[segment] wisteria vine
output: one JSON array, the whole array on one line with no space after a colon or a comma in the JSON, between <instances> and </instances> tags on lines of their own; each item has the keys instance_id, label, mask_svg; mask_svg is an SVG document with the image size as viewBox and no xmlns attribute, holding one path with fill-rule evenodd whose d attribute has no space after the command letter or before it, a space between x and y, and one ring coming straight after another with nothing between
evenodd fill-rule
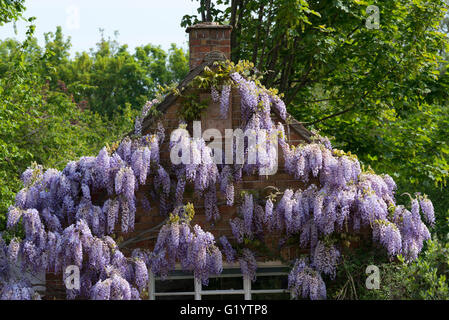
<instances>
[{"instance_id":1,"label":"wisteria vine","mask_svg":"<svg viewBox=\"0 0 449 320\"><path fill-rule=\"evenodd\" d=\"M274 107L284 121L287 116L285 104L279 96L238 72L231 71L220 91L214 86L210 89L213 100L220 103L221 116L225 117L229 111L231 89L236 88L241 97L242 130L267 131L270 138L260 145L255 163L224 165L214 163L210 149L203 139L193 139L185 129L170 137L169 149L179 148L180 156L190 158L190 163L165 164L160 159L160 151L165 139L164 128L159 124L155 134L142 135L142 121L158 101L154 100L146 104L135 125L135 134L122 140L118 145L103 148L96 157L84 157L68 163L62 171L34 165L21 174L24 188L17 193L15 205L10 207L7 217L7 229L11 232L23 230L24 236L7 241L0 237L0 299L39 299L29 279L19 275L52 272L63 275L67 266L77 266L81 272L81 288L67 290L67 298L110 299L141 299L146 289L149 272L165 277L179 264L185 270L189 270L206 285L210 276L222 273L224 259L230 263L238 263L244 275L255 280L257 265L256 253L245 244L273 232L281 235L281 242L288 238L297 238L299 247L310 250L309 258L295 260L289 276L289 287L297 298L326 299L326 288L323 277L334 279L341 254L337 242L329 241L333 235L343 232L357 233L365 229L371 230L373 241L384 248L390 257L401 254L409 261L416 259L430 233L424 222L433 226L435 219L432 202L425 196L411 197L411 210L395 202L395 181L389 175L377 175L370 170L363 170L356 156L332 148L328 139L316 135L311 143L294 146L289 144L282 124L273 122L271 112ZM117 233L126 234L134 230L136 209L138 202L136 195L140 186L152 184L151 198L167 221L160 229L154 250L135 249L129 258L124 256L117 240ZM277 153L270 140L274 137L280 145L285 163L285 171L308 186L303 190L288 189L263 199L246 192L239 203L234 193L234 184L241 181L243 175L261 174L275 164ZM217 192L224 194L228 206L239 205L239 215L229 221L233 239L222 236L216 241L214 235L191 223L194 213L193 205L184 205L184 195L187 184L192 184L196 194L203 197L206 217L212 222L220 219ZM147 211L154 204L145 196L138 199ZM251 146L245 144L244 152L246 157ZM238 156L234 148L234 160Z\"/></svg>"}]
</instances>

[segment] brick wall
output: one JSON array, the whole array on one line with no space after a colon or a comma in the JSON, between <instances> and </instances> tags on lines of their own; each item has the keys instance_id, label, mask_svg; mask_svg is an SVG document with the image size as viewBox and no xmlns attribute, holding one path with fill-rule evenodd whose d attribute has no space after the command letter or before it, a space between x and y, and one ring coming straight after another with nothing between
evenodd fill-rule
<instances>
[{"instance_id":1,"label":"brick wall","mask_svg":"<svg viewBox=\"0 0 449 320\"><path fill-rule=\"evenodd\" d=\"M205 22L203 23L197 24L186 29L186 32L189 33L189 49L190 57L189 61L190 65L190 69L192 69L200 64L208 53L215 51L221 52L230 60L231 48L230 38L232 27L227 25L219 25L213 22Z\"/></svg>"},{"instance_id":2,"label":"brick wall","mask_svg":"<svg viewBox=\"0 0 449 320\"><path fill-rule=\"evenodd\" d=\"M193 186L188 184L184 198L184 203L190 202L194 204L196 214L191 225L199 224L203 229L213 233L217 240L222 235L226 235L231 241L233 238L229 224L229 220L238 216L238 207L241 200L239 196L241 190L250 190L258 194L263 198L269 191L263 189L269 186L273 186L283 191L288 188L295 190L306 187L300 182L284 171L284 162L282 151L279 146L278 172L274 175L268 176L253 175L249 176L243 175L242 182L235 183L235 205L231 207L226 206L224 195L217 189L218 204L221 218L215 222L206 221L204 206L204 199L189 193L189 189L193 191ZM164 217L159 214L159 204L150 200L152 207L150 212L145 212L144 208L138 206L136 216L136 224L134 232L126 236L126 238L134 237L140 233L155 226L164 221ZM161 120L166 130L166 137L161 152L161 160L166 168L170 168L168 144L170 133L178 127L178 111L182 104L177 99L168 109ZM239 128L241 123L240 104L240 97L237 89L233 89L231 93L231 102L229 114L231 119L222 120L232 125L232 129ZM219 104L211 102L208 109L203 112L202 122L202 131L215 126L217 120L208 118L204 115L218 113ZM290 128L276 115L272 114L273 120L284 124L289 143L296 145L303 140L297 132ZM131 250L136 247L153 249L156 238L139 242L129 248ZM137 199L144 195L148 196L153 180L149 180L146 186L142 187L138 192ZM285 258L296 256L298 252L293 248L284 249L283 254ZM203 99L211 99L207 91L202 91L200 95ZM271 243L278 238L274 235L267 239L267 244ZM153 132L156 128L156 122L153 127L143 134ZM189 123L187 128L192 135L192 123ZM158 236L156 231L153 236ZM263 261L263 257L258 257Z\"/></svg>"}]
</instances>

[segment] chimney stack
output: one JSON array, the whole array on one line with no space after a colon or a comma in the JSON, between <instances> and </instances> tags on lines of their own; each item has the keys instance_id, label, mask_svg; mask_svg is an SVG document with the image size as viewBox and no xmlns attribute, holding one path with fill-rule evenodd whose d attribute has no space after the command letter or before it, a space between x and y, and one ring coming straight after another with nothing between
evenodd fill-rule
<instances>
[{"instance_id":1,"label":"chimney stack","mask_svg":"<svg viewBox=\"0 0 449 320\"><path fill-rule=\"evenodd\" d=\"M189 62L191 70L203 62L207 54L216 51L223 53L227 59L230 59L231 49L231 34L232 26L226 25L220 25L216 22L203 22L189 27L185 30L189 35L189 49L190 57Z\"/></svg>"}]
</instances>

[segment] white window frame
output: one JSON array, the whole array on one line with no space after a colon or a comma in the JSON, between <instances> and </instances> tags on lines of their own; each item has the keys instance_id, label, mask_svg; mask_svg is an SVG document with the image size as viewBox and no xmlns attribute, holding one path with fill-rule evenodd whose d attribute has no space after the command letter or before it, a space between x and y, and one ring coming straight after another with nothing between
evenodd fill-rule
<instances>
[{"instance_id":1,"label":"white window frame","mask_svg":"<svg viewBox=\"0 0 449 320\"><path fill-rule=\"evenodd\" d=\"M193 275L170 275L163 280L170 280L192 279L194 282L194 291L176 292L156 292L155 287L155 280L162 280L160 277L156 277L153 273L150 272L149 277L148 289L149 295L148 300L156 300L156 297L167 296L176 298L176 296L192 296L196 300L201 300L202 296L213 295L243 295L245 300L252 300L252 294L265 294L288 293L291 295L291 291L286 288L284 289L260 289L256 290L251 288L252 280L241 274L239 265L231 264L223 265L224 270L233 270L234 272L211 276L210 278L235 278L242 277L243 285L243 289L211 290L203 290L201 280L193 277ZM263 269L272 269L285 268L285 265L278 263L260 263L258 266L258 271L256 272L256 276L283 276L288 275L288 272L282 271L263 271ZM179 266L175 270L180 270Z\"/></svg>"}]
</instances>

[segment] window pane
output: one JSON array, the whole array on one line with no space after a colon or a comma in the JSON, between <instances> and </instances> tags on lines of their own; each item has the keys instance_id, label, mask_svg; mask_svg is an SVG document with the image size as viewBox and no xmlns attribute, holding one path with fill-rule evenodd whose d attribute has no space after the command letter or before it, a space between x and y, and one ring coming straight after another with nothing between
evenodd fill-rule
<instances>
[{"instance_id":1,"label":"window pane","mask_svg":"<svg viewBox=\"0 0 449 320\"><path fill-rule=\"evenodd\" d=\"M275 294L261 293L257 294L253 293L252 296L252 300L290 300L290 293L273 293Z\"/></svg>"},{"instance_id":2,"label":"window pane","mask_svg":"<svg viewBox=\"0 0 449 320\"><path fill-rule=\"evenodd\" d=\"M201 299L204 300L244 300L244 295L242 294L230 294L228 295L202 295Z\"/></svg>"},{"instance_id":3,"label":"window pane","mask_svg":"<svg viewBox=\"0 0 449 320\"><path fill-rule=\"evenodd\" d=\"M166 279L168 280L156 280L155 283L155 292L193 292L194 290L194 283L193 279L176 279L170 280Z\"/></svg>"},{"instance_id":4,"label":"window pane","mask_svg":"<svg viewBox=\"0 0 449 320\"><path fill-rule=\"evenodd\" d=\"M252 290L273 289L286 289L288 285L288 277L287 275L277 276L269 276L257 275L256 281L252 283Z\"/></svg>"},{"instance_id":5,"label":"window pane","mask_svg":"<svg viewBox=\"0 0 449 320\"><path fill-rule=\"evenodd\" d=\"M156 300L194 300L194 295L175 295L173 296L155 296Z\"/></svg>"},{"instance_id":6,"label":"window pane","mask_svg":"<svg viewBox=\"0 0 449 320\"><path fill-rule=\"evenodd\" d=\"M243 289L243 278L241 277L235 277L237 278L231 277L224 277L222 278L211 278L209 279L209 283L207 286L203 285L202 288L204 290L227 290L232 289L236 290Z\"/></svg>"}]
</instances>

